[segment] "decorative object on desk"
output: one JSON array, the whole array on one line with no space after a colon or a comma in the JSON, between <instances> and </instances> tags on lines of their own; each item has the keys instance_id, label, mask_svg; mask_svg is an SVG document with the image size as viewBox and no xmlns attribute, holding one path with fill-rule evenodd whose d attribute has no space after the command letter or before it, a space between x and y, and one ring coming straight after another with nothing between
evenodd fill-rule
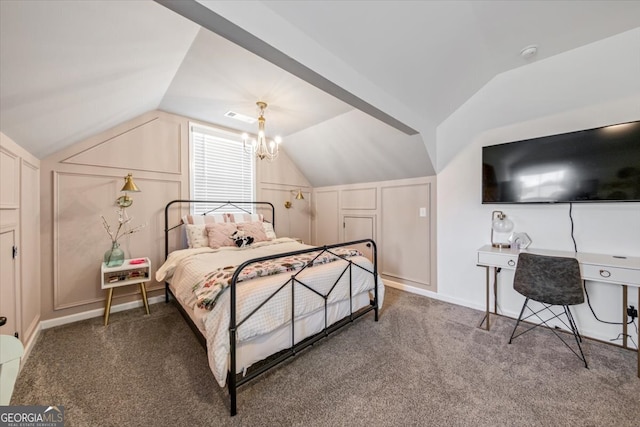
<instances>
[{"instance_id":1,"label":"decorative object on desk","mask_svg":"<svg viewBox=\"0 0 640 427\"><path fill-rule=\"evenodd\" d=\"M518 233L512 233L509 238L509 242L511 243L511 247L519 250L528 248L532 242L529 236L526 233L520 232Z\"/></svg>"},{"instance_id":2,"label":"decorative object on desk","mask_svg":"<svg viewBox=\"0 0 640 427\"><path fill-rule=\"evenodd\" d=\"M105 216L101 216L103 225L111 240L112 246L106 253L105 251L104 260L105 264L109 267L119 266L123 264L124 260L124 254L123 250L119 248L118 240L124 236L140 231L145 225L140 225L130 229L128 225L133 218L129 218L124 207L121 207L118 211L118 226L114 232L104 217Z\"/></svg>"},{"instance_id":3,"label":"decorative object on desk","mask_svg":"<svg viewBox=\"0 0 640 427\"><path fill-rule=\"evenodd\" d=\"M507 242L494 241L494 231L498 233L507 233L512 231L514 226L513 222L505 216L507 215L500 211L493 211L492 214L491 242L492 246L498 248L510 248L511 244Z\"/></svg>"},{"instance_id":4,"label":"decorative object on desk","mask_svg":"<svg viewBox=\"0 0 640 427\"><path fill-rule=\"evenodd\" d=\"M117 199L116 198L116 203L119 207L124 208L130 207L133 202L133 198L129 197L128 192L139 192L141 191L136 185L133 180L133 176L130 172L125 178L124 176L125 183L120 191L126 193Z\"/></svg>"},{"instance_id":5,"label":"decorative object on desk","mask_svg":"<svg viewBox=\"0 0 640 427\"><path fill-rule=\"evenodd\" d=\"M124 252L119 246L119 242L112 242L112 247L105 252L103 260L107 267L114 267L122 265L124 262Z\"/></svg>"}]
</instances>

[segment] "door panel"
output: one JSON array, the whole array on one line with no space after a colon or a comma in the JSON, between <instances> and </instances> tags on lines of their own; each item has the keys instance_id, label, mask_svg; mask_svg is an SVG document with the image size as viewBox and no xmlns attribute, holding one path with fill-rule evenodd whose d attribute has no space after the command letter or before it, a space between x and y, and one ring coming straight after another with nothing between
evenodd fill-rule
<instances>
[{"instance_id":1,"label":"door panel","mask_svg":"<svg viewBox=\"0 0 640 427\"><path fill-rule=\"evenodd\" d=\"M7 322L4 326L0 327L0 334L7 335L14 335L18 330L16 306L17 295L16 294L16 276L15 261L13 257L13 250L16 240L15 229L0 233L0 316L7 317Z\"/></svg>"}]
</instances>

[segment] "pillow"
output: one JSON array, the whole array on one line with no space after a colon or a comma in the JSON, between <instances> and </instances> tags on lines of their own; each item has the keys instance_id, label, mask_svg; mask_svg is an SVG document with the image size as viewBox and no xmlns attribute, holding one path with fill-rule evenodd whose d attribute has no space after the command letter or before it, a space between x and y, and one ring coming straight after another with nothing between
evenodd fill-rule
<instances>
[{"instance_id":1,"label":"pillow","mask_svg":"<svg viewBox=\"0 0 640 427\"><path fill-rule=\"evenodd\" d=\"M206 226L206 230L208 237L208 244L210 248L215 249L225 246L235 246L235 242L230 236L237 231L236 224L230 223L208 223Z\"/></svg>"},{"instance_id":2,"label":"pillow","mask_svg":"<svg viewBox=\"0 0 640 427\"><path fill-rule=\"evenodd\" d=\"M190 248L195 248L208 247L209 245L208 237L205 224L186 224L186 234L188 246Z\"/></svg>"},{"instance_id":3,"label":"pillow","mask_svg":"<svg viewBox=\"0 0 640 427\"><path fill-rule=\"evenodd\" d=\"M230 222L238 223L251 222L263 222L264 218L262 214L238 213L230 213L226 215L228 216Z\"/></svg>"},{"instance_id":4,"label":"pillow","mask_svg":"<svg viewBox=\"0 0 640 427\"><path fill-rule=\"evenodd\" d=\"M262 222L262 225L267 238L267 240L272 240L277 238L272 223L266 222Z\"/></svg>"},{"instance_id":5,"label":"pillow","mask_svg":"<svg viewBox=\"0 0 640 427\"><path fill-rule=\"evenodd\" d=\"M247 236L253 237L254 242L258 242L265 241L269 240L264 230L262 222L244 222L236 224L238 230L244 232L244 235Z\"/></svg>"},{"instance_id":6,"label":"pillow","mask_svg":"<svg viewBox=\"0 0 640 427\"><path fill-rule=\"evenodd\" d=\"M182 217L182 222L185 224L200 224L219 223L223 223L228 222L225 214L209 214L205 215L186 215Z\"/></svg>"}]
</instances>

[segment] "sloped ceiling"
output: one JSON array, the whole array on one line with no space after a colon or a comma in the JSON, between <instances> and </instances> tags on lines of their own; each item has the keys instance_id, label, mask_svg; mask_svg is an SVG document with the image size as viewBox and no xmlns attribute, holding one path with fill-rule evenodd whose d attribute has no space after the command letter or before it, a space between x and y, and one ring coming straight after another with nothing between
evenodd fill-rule
<instances>
[{"instance_id":1,"label":"sloped ceiling","mask_svg":"<svg viewBox=\"0 0 640 427\"><path fill-rule=\"evenodd\" d=\"M157 108L200 27L151 2L39 1L0 1L0 130L38 158L42 158L74 143L149 111Z\"/></svg>"},{"instance_id":2,"label":"sloped ceiling","mask_svg":"<svg viewBox=\"0 0 640 427\"><path fill-rule=\"evenodd\" d=\"M427 175L435 173L435 128L496 74L528 63L517 54L526 44L539 43L538 60L628 30L640 23L640 2L602 1L510 2L488 1L429 2L355 1L173 1L1 1L0 6L0 130L39 158L156 108L243 131L255 132L255 127L223 117L227 110L255 117L257 100L267 101L267 133L280 133L286 138L283 147L314 186L341 184ZM235 34L216 34L165 7L174 4L187 9L204 6L245 32L239 43L247 42L245 49L229 41ZM263 43L262 53L248 45L257 40Z\"/></svg>"}]
</instances>

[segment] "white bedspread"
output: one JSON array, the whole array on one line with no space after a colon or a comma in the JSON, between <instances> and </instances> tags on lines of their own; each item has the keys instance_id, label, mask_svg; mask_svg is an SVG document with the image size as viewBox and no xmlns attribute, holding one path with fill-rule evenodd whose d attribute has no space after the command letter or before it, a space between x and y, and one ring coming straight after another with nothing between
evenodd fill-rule
<instances>
[{"instance_id":1,"label":"white bedspread","mask_svg":"<svg viewBox=\"0 0 640 427\"><path fill-rule=\"evenodd\" d=\"M157 280L170 280L177 297L193 310L197 302L191 288L204 274L220 267L239 265L249 259L313 247L288 238L280 238L267 242L261 242L246 248L225 247L215 250L206 248L182 250L172 253L156 275ZM226 290L213 310L206 315L204 321L205 333L207 341L209 363L219 385L224 386L228 369L229 352L230 290ZM238 342L271 332L291 321L291 287L288 283L282 290L239 327L237 333ZM240 323L247 315L290 279L291 274L280 274L246 281L237 285L236 323ZM296 276L299 280L324 295L329 291L347 264L343 259L303 270ZM294 289L296 319L324 308L324 299L297 283ZM355 266L352 269L352 296L373 289L373 278L371 273ZM349 299L349 274L346 273L328 297L328 304ZM373 264L366 257L351 257L351 261L373 272ZM379 308L383 305L384 291L382 281L378 279Z\"/></svg>"}]
</instances>

